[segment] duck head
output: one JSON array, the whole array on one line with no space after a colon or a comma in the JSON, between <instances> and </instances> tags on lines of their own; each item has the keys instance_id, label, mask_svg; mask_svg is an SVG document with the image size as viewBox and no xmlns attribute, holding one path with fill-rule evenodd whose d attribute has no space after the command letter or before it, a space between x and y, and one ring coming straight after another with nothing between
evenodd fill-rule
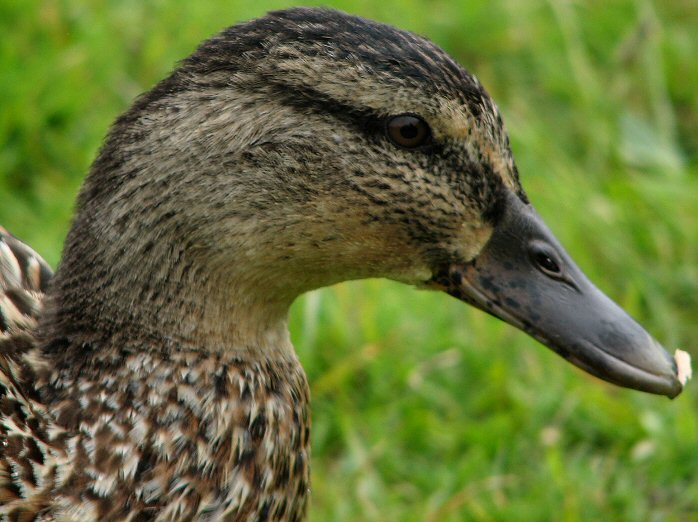
<instances>
[{"instance_id":1,"label":"duck head","mask_svg":"<svg viewBox=\"0 0 698 522\"><path fill-rule=\"evenodd\" d=\"M226 30L205 43L115 123L81 193L75 222L55 284L64 302L54 309L70 309L70 273L95 272L93 291L103 294L107 286L115 295L95 302L92 310L116 324L118 302L133 322L149 312L133 313L133 304L156 300L160 308L192 302L194 293L205 294L186 316L225 330L243 309L268 318L254 327L261 331L284 315L294 298L305 291L348 279L383 277L447 292L522 329L579 367L614 384L674 397L681 391L673 359L639 325L587 280L535 211L522 188L498 108L476 79L434 44L414 34L330 10L302 8L279 12ZM167 325L185 337L201 326L188 327L186 319ZM109 272L109 285L101 284L99 274ZM168 287L180 297L165 300ZM147 324L164 320L148 317ZM118 293L131 296L119 302Z\"/></svg>"}]
</instances>

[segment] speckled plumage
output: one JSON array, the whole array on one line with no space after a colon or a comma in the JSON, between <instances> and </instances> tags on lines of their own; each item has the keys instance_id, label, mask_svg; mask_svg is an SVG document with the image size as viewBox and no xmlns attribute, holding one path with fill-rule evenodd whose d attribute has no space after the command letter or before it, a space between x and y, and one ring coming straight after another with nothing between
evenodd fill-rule
<instances>
[{"instance_id":1,"label":"speckled plumage","mask_svg":"<svg viewBox=\"0 0 698 522\"><path fill-rule=\"evenodd\" d=\"M525 201L498 110L477 81L434 44L410 33L330 10L292 9L232 27L204 43L167 78L143 96L114 124L83 186L58 272L47 288L48 270L37 281L34 268L22 268L24 275L1 286L0 377L2 408L0 419L0 513L14 520L299 520L304 517L308 496L309 419L307 382L288 338L287 311L291 302L304 291L348 279L382 276L421 286L448 263L470 261L489 239L503 191L512 191ZM385 119L400 113L418 113L429 122L433 138L425 150L402 150L385 138ZM7 249L0 251L0 278L15 269ZM12 292L21 292L30 304L17 306Z\"/></svg>"}]
</instances>

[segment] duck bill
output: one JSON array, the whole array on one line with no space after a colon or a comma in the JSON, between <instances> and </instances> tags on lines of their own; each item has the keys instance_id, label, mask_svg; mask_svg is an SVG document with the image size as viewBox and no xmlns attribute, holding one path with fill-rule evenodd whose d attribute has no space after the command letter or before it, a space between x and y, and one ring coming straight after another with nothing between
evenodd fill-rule
<instances>
[{"instance_id":1,"label":"duck bill","mask_svg":"<svg viewBox=\"0 0 698 522\"><path fill-rule=\"evenodd\" d=\"M674 360L641 326L592 284L571 259L533 208L512 194L505 197L503 214L496 225L490 240L476 258L467 264L448 266L432 282L455 297L471 304L523 330L575 365L591 374L614 384L672 398L682 391Z\"/></svg>"}]
</instances>

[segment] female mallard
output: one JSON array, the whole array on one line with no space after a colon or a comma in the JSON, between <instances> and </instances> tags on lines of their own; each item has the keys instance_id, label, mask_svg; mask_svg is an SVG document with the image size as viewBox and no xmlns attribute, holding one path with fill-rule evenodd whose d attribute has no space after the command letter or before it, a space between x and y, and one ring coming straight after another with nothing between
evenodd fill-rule
<instances>
[{"instance_id":1,"label":"female mallard","mask_svg":"<svg viewBox=\"0 0 698 522\"><path fill-rule=\"evenodd\" d=\"M0 512L14 520L301 520L307 505L309 432L308 386L289 339L286 316L290 303L305 291L344 280L379 276L446 291L523 329L578 366L613 383L674 397L681 391L673 361L643 329L589 283L535 213L522 190L498 110L478 82L433 43L405 31L326 9L291 9L233 27L210 39L115 122L85 182L59 269L53 278L41 259L7 233L0 239Z\"/></svg>"}]
</instances>

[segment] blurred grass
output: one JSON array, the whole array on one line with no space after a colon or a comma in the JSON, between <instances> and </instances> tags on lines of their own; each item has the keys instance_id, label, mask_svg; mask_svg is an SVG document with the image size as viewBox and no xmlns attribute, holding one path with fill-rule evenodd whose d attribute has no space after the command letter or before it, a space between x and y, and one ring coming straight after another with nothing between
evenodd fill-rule
<instances>
[{"instance_id":1,"label":"blurred grass","mask_svg":"<svg viewBox=\"0 0 698 522\"><path fill-rule=\"evenodd\" d=\"M449 298L380 281L341 284L303 297L292 309L292 332L313 391L313 481L311 520L563 520L698 521L698 389L694 384L675 402L605 385L579 372L520 333ZM698 4L691 0L549 1L346 0L323 3L428 35L479 77L503 110L525 186L533 202L590 277L670 347L683 347L697 357L698 307ZM203 39L225 26L289 2L92 0L0 0L0 223L34 246L56 265L77 189L111 121L142 91L148 89Z\"/></svg>"}]
</instances>

